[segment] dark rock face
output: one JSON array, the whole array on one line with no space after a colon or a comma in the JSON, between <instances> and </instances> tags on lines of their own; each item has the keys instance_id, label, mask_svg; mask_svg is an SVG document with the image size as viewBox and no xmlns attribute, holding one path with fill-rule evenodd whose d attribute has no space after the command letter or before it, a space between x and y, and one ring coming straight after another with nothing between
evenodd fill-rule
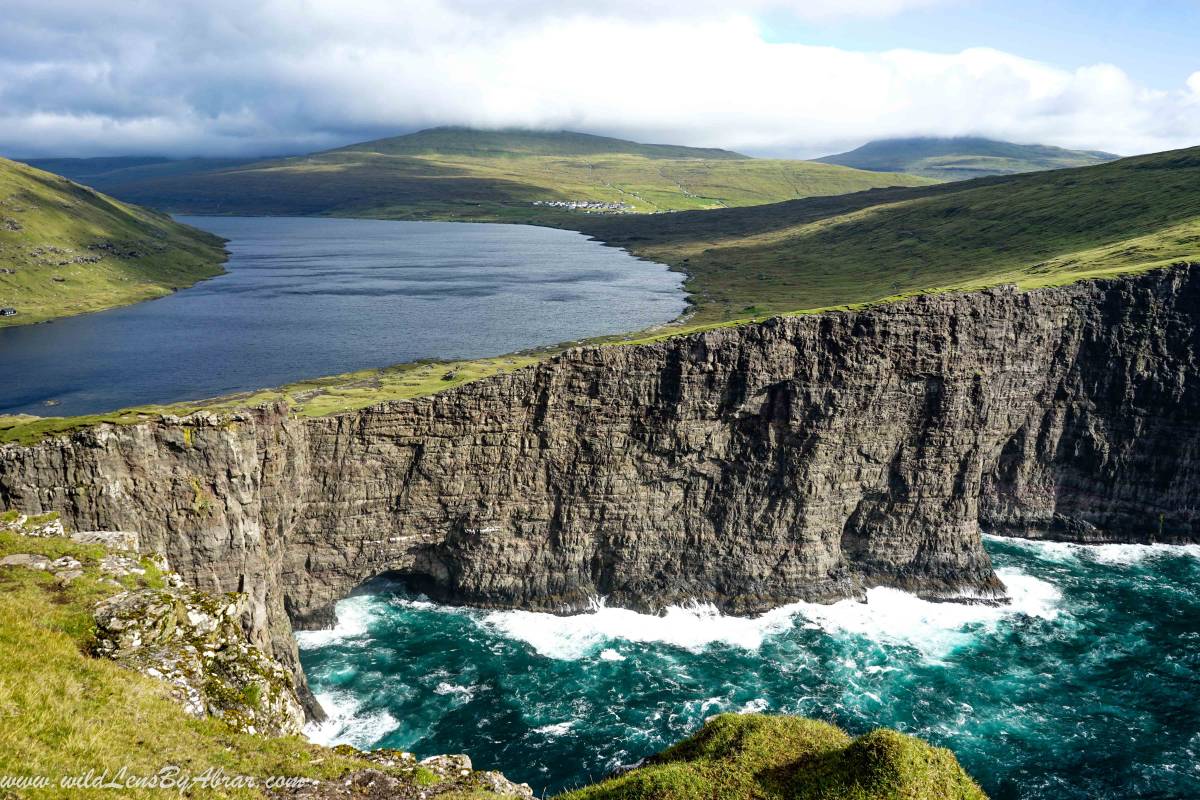
<instances>
[{"instance_id":1,"label":"dark rock face","mask_svg":"<svg viewBox=\"0 0 1200 800\"><path fill-rule=\"evenodd\" d=\"M1185 267L1025 293L1009 289L931 296L870 310L780 319L644 345L578 349L530 368L411 402L387 404L331 418L297 421L276 407L223 418L200 415L123 427L104 426L30 447L0 447L0 502L29 511L58 510L70 528L137 530L147 551L159 551L198 589L250 593L257 641L295 665L289 622L311 627L332 622L332 603L375 574L396 571L435 596L471 604L564 610L582 607L597 593L616 605L650 608L689 599L710 600L733 612L752 612L794 599L833 600L885 583L935 597L995 596L1003 590L980 543L979 530L1090 541L1200 541L1200 373L1200 273Z\"/></svg>"}]
</instances>

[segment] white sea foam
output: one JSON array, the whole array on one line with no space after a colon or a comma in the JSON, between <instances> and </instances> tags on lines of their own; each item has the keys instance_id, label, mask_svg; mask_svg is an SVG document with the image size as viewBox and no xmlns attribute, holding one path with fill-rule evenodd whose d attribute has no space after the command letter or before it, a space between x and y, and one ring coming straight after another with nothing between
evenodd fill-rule
<instances>
[{"instance_id":1,"label":"white sea foam","mask_svg":"<svg viewBox=\"0 0 1200 800\"><path fill-rule=\"evenodd\" d=\"M695 652L717 643L749 650L758 650L766 638L800 625L835 635L847 634L910 645L929 655L942 654L966 642L980 626L991 627L1003 619L1021 615L1051 619L1057 615L1061 594L1052 584L1014 569L1002 569L997 572L1008 587L1012 602L1003 605L932 602L895 589L878 588L868 591L866 602L847 600L832 604L796 603L782 606L757 617L735 617L722 614L714 605L702 604L669 607L662 615L651 615L597 604L590 612L566 617L528 611L499 611L480 616L479 623L510 638L526 642L542 655L570 661L597 654L607 660L617 653L603 645L615 640L666 644Z\"/></svg>"},{"instance_id":2,"label":"white sea foam","mask_svg":"<svg viewBox=\"0 0 1200 800\"><path fill-rule=\"evenodd\" d=\"M941 655L967 642L980 627L991 628L1004 619L1020 615L1050 619L1057 616L1061 593L1052 584L1015 569L1001 569L996 572L1008 587L1010 602L1003 605L928 601L896 589L878 588L869 590L866 603L846 600L829 605L804 604L800 612L805 618L827 632L859 635L873 640L909 645L930 656Z\"/></svg>"},{"instance_id":3,"label":"white sea foam","mask_svg":"<svg viewBox=\"0 0 1200 800\"><path fill-rule=\"evenodd\" d=\"M542 655L565 660L574 660L593 654L605 643L615 640L661 643L694 651L719 643L751 650L760 648L765 636L791 628L796 609L787 605L755 618L727 617L710 603L668 607L662 615L645 614L597 603L591 612L569 616L523 611L497 611L479 617L481 624L511 638L526 642Z\"/></svg>"},{"instance_id":4,"label":"white sea foam","mask_svg":"<svg viewBox=\"0 0 1200 800\"><path fill-rule=\"evenodd\" d=\"M400 723L385 710L360 713L360 704L351 694L344 692L316 693L317 698L327 715L327 719L319 723L309 723L304 730L306 737L314 743L325 746L348 744L364 750L372 746L388 733L396 729Z\"/></svg>"},{"instance_id":5,"label":"white sea foam","mask_svg":"<svg viewBox=\"0 0 1200 800\"><path fill-rule=\"evenodd\" d=\"M574 724L574 720L541 726L533 729L532 732L544 735L550 737L558 737L570 731Z\"/></svg>"},{"instance_id":6,"label":"white sea foam","mask_svg":"<svg viewBox=\"0 0 1200 800\"><path fill-rule=\"evenodd\" d=\"M1175 545L1163 544L1084 544L984 535L985 540L1015 545L1032 552L1046 559L1061 562L1083 559L1107 565L1132 565L1149 558L1166 557L1186 557L1200 558L1200 544Z\"/></svg>"},{"instance_id":7,"label":"white sea foam","mask_svg":"<svg viewBox=\"0 0 1200 800\"><path fill-rule=\"evenodd\" d=\"M337 621L336 626L330 629L307 631L296 631L295 636L298 646L302 649L313 649L361 637L367 632L371 623L379 612L378 598L370 595L357 595L336 603L335 610Z\"/></svg>"},{"instance_id":8,"label":"white sea foam","mask_svg":"<svg viewBox=\"0 0 1200 800\"><path fill-rule=\"evenodd\" d=\"M618 661L624 661L625 657L616 650L612 648L606 648L598 655L602 660L615 662Z\"/></svg>"},{"instance_id":9,"label":"white sea foam","mask_svg":"<svg viewBox=\"0 0 1200 800\"><path fill-rule=\"evenodd\" d=\"M460 697L464 700L470 700L474 695L476 690L474 686L463 686L443 681L438 683L434 689L434 693L440 695L456 695Z\"/></svg>"}]
</instances>

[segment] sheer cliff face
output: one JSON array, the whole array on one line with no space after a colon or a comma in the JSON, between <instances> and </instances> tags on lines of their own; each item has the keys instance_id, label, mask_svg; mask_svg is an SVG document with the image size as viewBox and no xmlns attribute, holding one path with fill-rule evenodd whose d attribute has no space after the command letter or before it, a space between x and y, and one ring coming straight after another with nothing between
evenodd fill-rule
<instances>
[{"instance_id":1,"label":"sheer cliff face","mask_svg":"<svg viewBox=\"0 0 1200 800\"><path fill-rule=\"evenodd\" d=\"M615 604L646 608L692 599L710 600L733 612L750 612L795 599L833 600L881 583L938 596L1002 591L979 540L980 526L1005 533L1096 540L1200 541L1200 437L1200 273L1184 268L1027 293L1005 290L928 297L867 311L782 319L643 345L578 349L526 370L478 382L433 397L320 420L289 420L281 409L94 429L31 447L0 447L0 502L30 511L57 510L76 528L135 528L199 589L248 591L257 599L248 626L283 657L295 656L288 626L328 623L332 603L377 573L397 571L431 594L465 603L561 610L581 607L598 594Z\"/></svg>"}]
</instances>

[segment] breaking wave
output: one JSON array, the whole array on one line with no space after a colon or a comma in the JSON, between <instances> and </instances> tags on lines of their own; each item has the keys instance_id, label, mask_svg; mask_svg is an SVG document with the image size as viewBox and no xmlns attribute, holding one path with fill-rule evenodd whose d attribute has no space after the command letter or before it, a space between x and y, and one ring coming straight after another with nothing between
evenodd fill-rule
<instances>
[{"instance_id":1,"label":"breaking wave","mask_svg":"<svg viewBox=\"0 0 1200 800\"><path fill-rule=\"evenodd\" d=\"M548 795L604 776L687 736L709 716L724 712L793 713L830 720L857 734L881 725L895 727L951 748L991 796L1027 800L1110 800L1157 797L1200 797L1200 761L1196 758L1200 713L1194 697L1200 682L1200 546L1089 546L988 537L986 543L1011 600L1003 605L932 602L892 589L872 589L863 602L794 603L751 618L731 617L704 603L673 607L658 616L597 604L588 612L567 617L523 611L483 611L447 607L386 587L340 602L333 630L299 633L302 661L329 719L306 730L313 741L405 749L424 755L467 752L481 769L498 769Z\"/></svg>"}]
</instances>

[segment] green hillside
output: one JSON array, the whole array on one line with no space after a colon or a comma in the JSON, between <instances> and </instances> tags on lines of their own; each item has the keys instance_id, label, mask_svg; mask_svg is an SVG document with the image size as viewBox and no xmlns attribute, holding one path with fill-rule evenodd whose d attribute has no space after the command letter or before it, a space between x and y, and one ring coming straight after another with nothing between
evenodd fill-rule
<instances>
[{"instance_id":1,"label":"green hillside","mask_svg":"<svg viewBox=\"0 0 1200 800\"><path fill-rule=\"evenodd\" d=\"M960 180L993 175L1002 175L1099 164L1118 159L1116 155L1099 151L1080 151L1042 145L1023 145L975 137L951 138L907 138L872 141L852 151L815 159L819 162L847 166L864 170L907 173L943 180Z\"/></svg>"},{"instance_id":2,"label":"green hillside","mask_svg":"<svg viewBox=\"0 0 1200 800\"><path fill-rule=\"evenodd\" d=\"M613 154L637 155L657 159L747 160L748 156L719 148L696 148L673 145L645 144L614 138L567 131L503 130L488 131L461 127L439 127L403 136L392 137L351 145L331 152L369 152L393 155L453 155L483 157L496 156L574 156Z\"/></svg>"},{"instance_id":3,"label":"green hillside","mask_svg":"<svg viewBox=\"0 0 1200 800\"><path fill-rule=\"evenodd\" d=\"M898 295L954 288L973 288L1010 282L1035 287L1200 259L1200 147L1127 159L1092 167L991 178L912 189L886 189L836 197L808 199L752 208L620 219L589 218L580 225L584 231L647 258L673 265L689 273L687 286L696 304L693 322L703 324L876 301Z\"/></svg>"},{"instance_id":4,"label":"green hillside","mask_svg":"<svg viewBox=\"0 0 1200 800\"><path fill-rule=\"evenodd\" d=\"M1181 263L1200 264L1200 147L1128 159L1093 167L910 188L893 188L744 208L656 215L576 216L570 226L688 273L686 285L694 305L686 320L656 331L612 337L602 341L628 343L769 316L873 303L917 293L1015 283L1027 289ZM417 397L528 364L557 350L551 347L535 353L469 362L424 362L346 374L248 394L165 407L142 407L94 417L64 418L0 417L0 441L29 441L96 422L130 423L165 412L182 415L200 409L219 410L277 401L287 402L298 415L318 416L358 409L379 401Z\"/></svg>"},{"instance_id":5,"label":"green hillside","mask_svg":"<svg viewBox=\"0 0 1200 800\"><path fill-rule=\"evenodd\" d=\"M97 177L97 184L120 198L176 212L227 214L287 214L524 221L569 220L586 212L543 204L579 202L615 204L603 212L647 212L746 206L812 196L841 194L875 187L927 185L932 180L900 174L880 174L812 162L748 158L728 151L638 143L568 132L494 131L440 128L304 156L212 169L208 161L170 175L163 165L134 166Z\"/></svg>"},{"instance_id":6,"label":"green hillside","mask_svg":"<svg viewBox=\"0 0 1200 800\"><path fill-rule=\"evenodd\" d=\"M0 326L23 324L126 304L163 295L221 273L225 255L220 238L177 223L161 214L126 204L58 176L0 158L0 307L15 308L16 316L0 316Z\"/></svg>"}]
</instances>

